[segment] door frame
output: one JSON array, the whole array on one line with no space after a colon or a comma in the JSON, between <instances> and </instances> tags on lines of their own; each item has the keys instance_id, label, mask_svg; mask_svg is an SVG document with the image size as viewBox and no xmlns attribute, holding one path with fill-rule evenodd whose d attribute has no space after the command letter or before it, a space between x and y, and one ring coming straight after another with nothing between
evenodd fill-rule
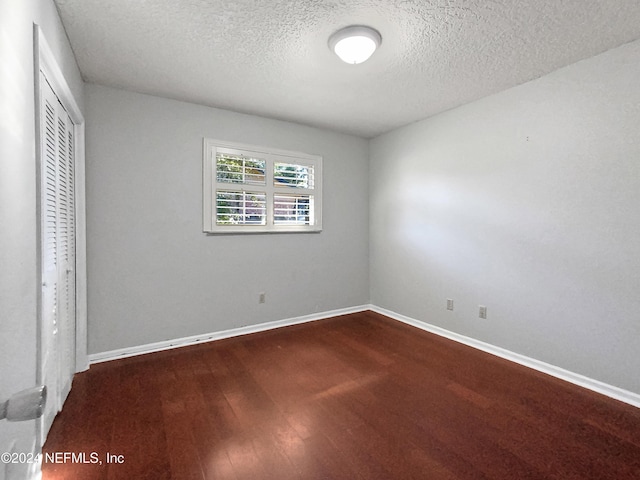
<instances>
[{"instance_id":1,"label":"door frame","mask_svg":"<svg viewBox=\"0 0 640 480\"><path fill-rule=\"evenodd\" d=\"M41 221L42 215L41 206L42 158L40 145L41 133L40 121L42 108L41 101L41 70L74 124L75 171L76 273L75 295L76 299L75 348L75 371L80 372L89 368L87 349L87 285L86 252L86 212L85 189L85 120L60 67L39 25L34 23L33 33L34 39L34 73L36 148L36 167L37 197L36 201L37 217L37 263L38 273L37 298L38 308L36 376L37 383L41 385L43 378L43 355L41 337L43 328L41 279L43 274L42 257L42 237ZM37 437L43 441L47 432L42 432L42 417L37 422Z\"/></svg>"}]
</instances>

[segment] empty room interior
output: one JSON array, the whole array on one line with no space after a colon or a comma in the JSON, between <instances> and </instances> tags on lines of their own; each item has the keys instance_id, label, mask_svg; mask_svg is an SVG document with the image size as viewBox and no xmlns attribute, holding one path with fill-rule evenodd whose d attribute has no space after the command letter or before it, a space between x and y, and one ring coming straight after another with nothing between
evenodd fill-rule
<instances>
[{"instance_id":1,"label":"empty room interior","mask_svg":"<svg viewBox=\"0 0 640 480\"><path fill-rule=\"evenodd\" d=\"M117 479L329 479L640 479L640 3L636 0L236 0L2 0L0 7L0 253L0 480Z\"/></svg>"}]
</instances>

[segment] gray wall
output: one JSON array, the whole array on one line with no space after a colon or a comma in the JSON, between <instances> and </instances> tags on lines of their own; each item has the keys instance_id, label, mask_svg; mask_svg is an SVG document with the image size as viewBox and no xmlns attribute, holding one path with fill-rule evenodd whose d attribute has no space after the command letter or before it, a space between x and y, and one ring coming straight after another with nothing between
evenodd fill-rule
<instances>
[{"instance_id":1,"label":"gray wall","mask_svg":"<svg viewBox=\"0 0 640 480\"><path fill-rule=\"evenodd\" d=\"M39 287L37 268L36 163L35 148L33 26L34 22L40 25L82 109L83 84L53 2L46 0L1 0L0 7L0 221L1 229L0 246L0 401L21 390L36 385L37 351L37 294ZM16 452L30 452L35 440L35 422L11 423L4 421L0 424L0 452L9 451L11 443L15 441ZM0 479L4 476L4 465L0 465Z\"/></svg>"},{"instance_id":2,"label":"gray wall","mask_svg":"<svg viewBox=\"0 0 640 480\"><path fill-rule=\"evenodd\" d=\"M638 85L640 42L632 43L528 83L368 141L317 129L97 86L87 85L87 181L90 354L357 305L371 303L450 330L639 393L640 358L637 354L640 304L640 141L636 132L640 117L640 90ZM324 230L321 234L206 236L201 231L201 150L202 136L318 154L325 159ZM478 304L488 305L488 320L477 319ZM445 311L445 298L455 299L455 312ZM267 292L267 304L258 305L258 292ZM297 259L295 267L284 260L284 251Z\"/></svg>"},{"instance_id":3,"label":"gray wall","mask_svg":"<svg viewBox=\"0 0 640 480\"><path fill-rule=\"evenodd\" d=\"M89 328L89 354L359 305L368 303L368 147L366 140L293 124L87 84L87 236ZM323 231L318 234L276 234L208 236L202 233L202 143L204 137L322 155L324 174ZM266 304L258 304L259 292L266 292Z\"/></svg>"},{"instance_id":4,"label":"gray wall","mask_svg":"<svg viewBox=\"0 0 640 480\"><path fill-rule=\"evenodd\" d=\"M371 142L370 265L372 304L635 392L640 393L640 164L640 40L520 86L376 138ZM488 320L478 319L478 304L488 306ZM444 309L447 296L456 300L454 313Z\"/></svg>"}]
</instances>

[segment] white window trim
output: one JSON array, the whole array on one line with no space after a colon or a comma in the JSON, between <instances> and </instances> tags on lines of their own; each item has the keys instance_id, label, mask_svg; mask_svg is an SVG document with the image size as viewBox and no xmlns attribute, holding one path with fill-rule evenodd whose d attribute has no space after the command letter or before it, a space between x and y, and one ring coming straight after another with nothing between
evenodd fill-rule
<instances>
[{"instance_id":1,"label":"white window trim","mask_svg":"<svg viewBox=\"0 0 640 480\"><path fill-rule=\"evenodd\" d=\"M276 149L204 138L203 145L203 232L211 234L245 234L249 233L318 232L322 231L322 156ZM235 184L230 183L226 185L228 191L237 188L250 192L255 191L265 192L267 196L267 218L266 225L218 225L215 219L216 210L215 205L217 179L215 162L218 149L238 150L268 161L265 174L266 184L263 186ZM279 188L273 185L273 165L276 162L314 165L314 187L312 192L314 199L313 224L307 225L301 225L273 224L273 196L278 193L301 194L312 193L304 188L299 190L293 189L287 190Z\"/></svg>"}]
</instances>

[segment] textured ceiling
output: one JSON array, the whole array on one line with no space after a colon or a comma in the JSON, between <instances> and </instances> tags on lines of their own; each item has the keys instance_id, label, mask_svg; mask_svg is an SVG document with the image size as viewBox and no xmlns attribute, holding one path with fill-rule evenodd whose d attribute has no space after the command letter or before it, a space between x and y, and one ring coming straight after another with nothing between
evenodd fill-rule
<instances>
[{"instance_id":1,"label":"textured ceiling","mask_svg":"<svg viewBox=\"0 0 640 480\"><path fill-rule=\"evenodd\" d=\"M530 80L640 37L640 0L158 0L55 0L85 81L247 113L297 122L363 136L370 137ZM367 24L377 29L384 37L380 48L368 62L355 66L345 64L327 49L328 36L338 29L351 24Z\"/></svg>"}]
</instances>

